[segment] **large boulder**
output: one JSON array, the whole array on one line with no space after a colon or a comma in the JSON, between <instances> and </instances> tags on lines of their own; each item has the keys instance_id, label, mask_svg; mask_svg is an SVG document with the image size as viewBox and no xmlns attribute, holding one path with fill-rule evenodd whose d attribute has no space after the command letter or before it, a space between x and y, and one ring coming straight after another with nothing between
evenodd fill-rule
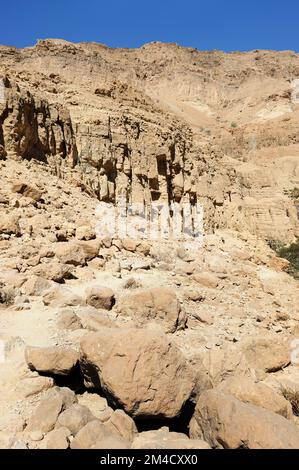
<instances>
[{"instance_id":1,"label":"large boulder","mask_svg":"<svg viewBox=\"0 0 299 470\"><path fill-rule=\"evenodd\" d=\"M61 263L74 265L75 266L84 266L87 262L91 260L97 256L99 252L100 244L98 240L93 240L91 241L74 241L57 243L55 251L55 254Z\"/></svg>"},{"instance_id":2,"label":"large boulder","mask_svg":"<svg viewBox=\"0 0 299 470\"><path fill-rule=\"evenodd\" d=\"M277 414L254 405L243 403L234 397L216 389L203 392L200 396L190 423L190 437L196 439L203 439L209 443L213 448L224 448L235 449L239 448L260 449L269 449L273 448L282 449L294 449L299 448L299 431L297 427L288 420Z\"/></svg>"},{"instance_id":3,"label":"large boulder","mask_svg":"<svg viewBox=\"0 0 299 470\"><path fill-rule=\"evenodd\" d=\"M120 299L117 308L121 315L132 318L136 326L142 327L152 323L161 324L166 333L172 333L177 330L185 328L187 319L185 312L181 308L180 304L177 299L175 292L171 289L163 287L159 287L132 293Z\"/></svg>"},{"instance_id":4,"label":"large boulder","mask_svg":"<svg viewBox=\"0 0 299 470\"><path fill-rule=\"evenodd\" d=\"M54 282L63 283L64 280L72 277L72 271L73 267L69 265L60 263L56 261L51 261L47 263L42 263L32 269L32 272L37 276L41 276L46 279L56 281Z\"/></svg>"},{"instance_id":5,"label":"large boulder","mask_svg":"<svg viewBox=\"0 0 299 470\"><path fill-rule=\"evenodd\" d=\"M218 388L225 393L233 396L244 403L250 403L272 411L281 415L288 419L292 418L292 409L290 403L281 395L266 385L260 382L255 382L252 378L246 377L231 377L221 383Z\"/></svg>"},{"instance_id":6,"label":"large boulder","mask_svg":"<svg viewBox=\"0 0 299 470\"><path fill-rule=\"evenodd\" d=\"M277 371L289 365L291 361L290 348L287 339L283 338L281 339L276 336L269 335L264 337L262 336L254 337L246 339L242 345L242 350L245 358L250 368L258 372L268 373Z\"/></svg>"},{"instance_id":7,"label":"large boulder","mask_svg":"<svg viewBox=\"0 0 299 470\"><path fill-rule=\"evenodd\" d=\"M142 329L115 329L103 328L101 332L87 334L81 341L81 356L80 363L87 387L101 387L108 397L132 416L139 417L164 417L171 418L178 415L183 405L189 398L194 387L194 375L182 354L171 342L166 336Z\"/></svg>"},{"instance_id":8,"label":"large boulder","mask_svg":"<svg viewBox=\"0 0 299 470\"><path fill-rule=\"evenodd\" d=\"M204 388L214 388L227 378L233 375L243 376L250 375L250 371L248 365L240 348L238 344L224 344L223 348L213 348L207 351L199 351L195 360L198 364L197 369L200 373L202 378L200 385L205 382L207 384ZM202 386L199 390L203 391Z\"/></svg>"},{"instance_id":9,"label":"large boulder","mask_svg":"<svg viewBox=\"0 0 299 470\"><path fill-rule=\"evenodd\" d=\"M30 369L41 373L45 373L61 375L66 375L70 374L78 362L79 356L77 352L71 348L57 347L35 347L27 346L25 350L25 359Z\"/></svg>"}]
</instances>

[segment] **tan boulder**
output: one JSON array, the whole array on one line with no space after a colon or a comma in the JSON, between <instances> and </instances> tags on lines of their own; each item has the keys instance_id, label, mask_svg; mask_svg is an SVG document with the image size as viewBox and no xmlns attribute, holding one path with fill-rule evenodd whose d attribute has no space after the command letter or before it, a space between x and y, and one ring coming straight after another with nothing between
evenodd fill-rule
<instances>
[{"instance_id":1,"label":"tan boulder","mask_svg":"<svg viewBox=\"0 0 299 470\"><path fill-rule=\"evenodd\" d=\"M287 339L283 338L282 339L276 336L260 336L256 337L252 337L245 340L242 344L242 350L245 358L250 368L257 371L268 372L275 372L289 365L291 361L290 352L290 347Z\"/></svg>"},{"instance_id":2,"label":"tan boulder","mask_svg":"<svg viewBox=\"0 0 299 470\"><path fill-rule=\"evenodd\" d=\"M233 396L244 403L249 403L261 407L279 414L288 419L293 418L292 409L290 403L282 396L266 385L260 382L255 382L252 378L246 377L231 377L221 383L218 388L225 393Z\"/></svg>"},{"instance_id":3,"label":"tan boulder","mask_svg":"<svg viewBox=\"0 0 299 470\"><path fill-rule=\"evenodd\" d=\"M97 310L95 307L87 306L85 307L80 307L77 311L77 315L79 318L83 328L92 331L98 331L105 327L112 327L114 328L118 326L108 317L107 310Z\"/></svg>"},{"instance_id":4,"label":"tan boulder","mask_svg":"<svg viewBox=\"0 0 299 470\"><path fill-rule=\"evenodd\" d=\"M288 420L277 414L255 405L243 403L234 397L219 390L214 389L203 392L200 396L190 423L190 438L203 439L209 443L213 448L221 448L236 449L240 448L257 449L294 449L299 448L299 431L297 427Z\"/></svg>"},{"instance_id":5,"label":"tan boulder","mask_svg":"<svg viewBox=\"0 0 299 470\"><path fill-rule=\"evenodd\" d=\"M136 251L137 245L136 241L132 239L128 238L125 238L121 240L122 244L122 245L125 250L132 252Z\"/></svg>"},{"instance_id":6,"label":"tan boulder","mask_svg":"<svg viewBox=\"0 0 299 470\"><path fill-rule=\"evenodd\" d=\"M103 449L101 450L113 449L117 450L122 449L130 449L131 447L131 443L120 437L113 434L109 435L107 435L102 439L96 441L91 448L94 449Z\"/></svg>"},{"instance_id":7,"label":"tan boulder","mask_svg":"<svg viewBox=\"0 0 299 470\"><path fill-rule=\"evenodd\" d=\"M35 376L37 377L28 377L21 380L17 385L17 391L19 391L25 398L28 397L39 394L39 393L47 390L53 387L54 386L54 382L53 378L49 377Z\"/></svg>"},{"instance_id":8,"label":"tan boulder","mask_svg":"<svg viewBox=\"0 0 299 470\"><path fill-rule=\"evenodd\" d=\"M250 370L245 358L238 344L234 344L230 345L226 345L221 349L217 348L213 348L207 351L200 351L195 359L197 363L197 368L201 373L202 376L206 376L206 381L207 385L206 388L214 388L227 378L233 375L243 376L250 375Z\"/></svg>"},{"instance_id":9,"label":"tan boulder","mask_svg":"<svg viewBox=\"0 0 299 470\"><path fill-rule=\"evenodd\" d=\"M112 433L107 428L107 427L98 420L94 420L85 425L77 434L71 443L71 448L74 449L126 449L130 447L130 443Z\"/></svg>"},{"instance_id":10,"label":"tan boulder","mask_svg":"<svg viewBox=\"0 0 299 470\"><path fill-rule=\"evenodd\" d=\"M91 306L100 309L110 310L114 303L114 293L112 289L106 287L101 286L86 288L86 303Z\"/></svg>"},{"instance_id":11,"label":"tan boulder","mask_svg":"<svg viewBox=\"0 0 299 470\"><path fill-rule=\"evenodd\" d=\"M110 418L106 424L107 428L113 433L115 433L128 441L132 442L135 437L136 437L138 433L137 428L133 419L122 410L118 409L112 413Z\"/></svg>"},{"instance_id":12,"label":"tan boulder","mask_svg":"<svg viewBox=\"0 0 299 470\"><path fill-rule=\"evenodd\" d=\"M22 285L21 292L28 295L33 296L39 296L41 295L51 287L51 285L49 281L41 277L40 277L33 275Z\"/></svg>"},{"instance_id":13,"label":"tan boulder","mask_svg":"<svg viewBox=\"0 0 299 470\"><path fill-rule=\"evenodd\" d=\"M26 431L40 431L45 433L51 431L54 427L58 417L63 408L63 400L61 396L51 396L53 397L46 398L42 400L37 408L30 417L28 421Z\"/></svg>"},{"instance_id":14,"label":"tan boulder","mask_svg":"<svg viewBox=\"0 0 299 470\"><path fill-rule=\"evenodd\" d=\"M56 261L51 261L47 263L42 263L32 269L32 272L37 276L41 276L46 279L54 281L60 283L64 281L65 279L69 279L72 275L72 266L65 264L60 263Z\"/></svg>"},{"instance_id":15,"label":"tan boulder","mask_svg":"<svg viewBox=\"0 0 299 470\"><path fill-rule=\"evenodd\" d=\"M79 240L91 240L96 238L96 234L94 229L91 227L87 225L83 225L76 228L76 238Z\"/></svg>"},{"instance_id":16,"label":"tan boulder","mask_svg":"<svg viewBox=\"0 0 299 470\"><path fill-rule=\"evenodd\" d=\"M121 406L130 416L165 417L171 418L178 415L183 405L189 398L194 387L194 373L187 364L181 352L171 342L166 336L154 333L149 330L137 329L115 329L103 328L100 332L88 334L81 339L81 354L80 365L85 378L85 382L88 387L102 387L103 391L117 404Z\"/></svg>"},{"instance_id":17,"label":"tan boulder","mask_svg":"<svg viewBox=\"0 0 299 470\"><path fill-rule=\"evenodd\" d=\"M66 428L70 430L72 435L76 435L79 431L82 428L89 422L97 418L94 417L89 408L83 405L75 403L68 408L60 414L56 423L56 428Z\"/></svg>"},{"instance_id":18,"label":"tan boulder","mask_svg":"<svg viewBox=\"0 0 299 470\"><path fill-rule=\"evenodd\" d=\"M50 305L52 307L64 307L84 305L86 301L81 297L69 289L63 286L58 285L52 288L43 295L43 301L46 306Z\"/></svg>"},{"instance_id":19,"label":"tan boulder","mask_svg":"<svg viewBox=\"0 0 299 470\"><path fill-rule=\"evenodd\" d=\"M166 426L157 430L147 431L139 433L135 438L132 444L132 449L200 449L210 449L210 445L206 442L200 439L189 439L188 436L182 433L170 432Z\"/></svg>"},{"instance_id":20,"label":"tan boulder","mask_svg":"<svg viewBox=\"0 0 299 470\"><path fill-rule=\"evenodd\" d=\"M46 433L54 429L57 420L60 413L61 412L73 404L76 400L74 392L67 388L55 387L47 391L37 407L30 416L27 422L26 432L38 431Z\"/></svg>"},{"instance_id":21,"label":"tan boulder","mask_svg":"<svg viewBox=\"0 0 299 470\"><path fill-rule=\"evenodd\" d=\"M157 288L153 288L132 293L121 298L117 305L117 309L122 316L130 317L136 325L141 327L153 323L161 324L166 333L172 333L177 330L185 328L187 320L186 313L182 309L174 291L168 288L161 287Z\"/></svg>"},{"instance_id":22,"label":"tan boulder","mask_svg":"<svg viewBox=\"0 0 299 470\"><path fill-rule=\"evenodd\" d=\"M91 260L97 256L99 252L100 244L98 240L94 240L90 241L74 241L57 243L56 245L55 254L61 263L66 264L70 264L76 266L84 266L87 262Z\"/></svg>"},{"instance_id":23,"label":"tan boulder","mask_svg":"<svg viewBox=\"0 0 299 470\"><path fill-rule=\"evenodd\" d=\"M12 192L18 193L25 197L31 198L35 201L39 201L41 199L42 195L42 191L34 187L22 182L15 182L12 186Z\"/></svg>"},{"instance_id":24,"label":"tan boulder","mask_svg":"<svg viewBox=\"0 0 299 470\"><path fill-rule=\"evenodd\" d=\"M21 231L19 223L19 216L18 216L14 214L1 214L0 221L0 234L13 235L19 236L21 233Z\"/></svg>"},{"instance_id":25,"label":"tan boulder","mask_svg":"<svg viewBox=\"0 0 299 470\"><path fill-rule=\"evenodd\" d=\"M58 314L57 321L56 325L58 329L73 330L79 329L83 327L78 317L75 313L71 308L65 308Z\"/></svg>"},{"instance_id":26,"label":"tan boulder","mask_svg":"<svg viewBox=\"0 0 299 470\"><path fill-rule=\"evenodd\" d=\"M95 417L99 419L103 412L109 408L108 405L106 398L105 398L94 393L84 392L83 394L79 395L78 396L78 403L82 405L87 406Z\"/></svg>"},{"instance_id":27,"label":"tan boulder","mask_svg":"<svg viewBox=\"0 0 299 470\"><path fill-rule=\"evenodd\" d=\"M27 346L25 350L25 358L28 365L31 370L35 370L41 373L45 373L61 375L66 375L70 374L78 362L79 356L77 352L71 348L57 347L35 347Z\"/></svg>"},{"instance_id":28,"label":"tan boulder","mask_svg":"<svg viewBox=\"0 0 299 470\"><path fill-rule=\"evenodd\" d=\"M215 274L207 272L200 272L202 273L197 273L193 275L193 279L201 285L208 288L217 288L218 284L219 284L219 280L217 276Z\"/></svg>"},{"instance_id":29,"label":"tan boulder","mask_svg":"<svg viewBox=\"0 0 299 470\"><path fill-rule=\"evenodd\" d=\"M69 438L71 434L70 430L65 427L61 427L61 428L50 431L45 437L42 443L42 448L45 449L68 449L69 447Z\"/></svg>"}]
</instances>

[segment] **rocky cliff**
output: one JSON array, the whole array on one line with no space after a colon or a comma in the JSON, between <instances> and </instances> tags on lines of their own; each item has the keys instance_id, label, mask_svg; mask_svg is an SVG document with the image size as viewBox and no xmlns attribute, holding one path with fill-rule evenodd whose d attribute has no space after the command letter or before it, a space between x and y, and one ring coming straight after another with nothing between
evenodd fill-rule
<instances>
[{"instance_id":1,"label":"rocky cliff","mask_svg":"<svg viewBox=\"0 0 299 470\"><path fill-rule=\"evenodd\" d=\"M34 47L21 50L5 47L0 48L2 74L10 77L5 79L6 103L2 104L0 137L3 153L42 160L52 165L60 176L72 173L73 179L101 200L113 202L122 194L130 201L148 204L152 201L201 204L205 211L205 226L208 231L223 227L246 229L265 238L291 242L298 233L298 220L294 202L286 196L285 192L298 184L298 166L296 155L298 140L298 104L292 103L291 82L299 73L297 54L260 51L244 54L209 53L157 43L149 44L137 50L115 50L96 44L74 44L58 40L42 40Z\"/></svg>"}]
</instances>

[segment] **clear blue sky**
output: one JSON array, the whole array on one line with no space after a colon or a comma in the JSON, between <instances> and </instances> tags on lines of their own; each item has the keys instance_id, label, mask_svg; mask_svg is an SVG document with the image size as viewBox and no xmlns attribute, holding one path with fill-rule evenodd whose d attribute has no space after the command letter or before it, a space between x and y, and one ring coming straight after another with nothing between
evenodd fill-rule
<instances>
[{"instance_id":1,"label":"clear blue sky","mask_svg":"<svg viewBox=\"0 0 299 470\"><path fill-rule=\"evenodd\" d=\"M76 42L85 41L95 41L115 47L137 47L150 41L176 42L181 45L197 47L202 50L214 49L229 50L274 49L280 50L291 49L299 52L299 0L293 0L169 0L69 0L9 0L1 2L0 44L14 45L20 47L33 45L39 38L61 38Z\"/></svg>"}]
</instances>

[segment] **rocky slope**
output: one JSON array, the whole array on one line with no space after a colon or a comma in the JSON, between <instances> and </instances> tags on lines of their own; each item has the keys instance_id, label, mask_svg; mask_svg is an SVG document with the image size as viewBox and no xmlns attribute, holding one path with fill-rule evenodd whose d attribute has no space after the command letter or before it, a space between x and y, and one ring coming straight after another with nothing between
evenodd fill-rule
<instances>
[{"instance_id":1,"label":"rocky slope","mask_svg":"<svg viewBox=\"0 0 299 470\"><path fill-rule=\"evenodd\" d=\"M0 336L0 447L13 448L299 448L298 411L299 376L297 364L298 308L298 282L287 274L288 262L276 256L265 240L289 244L299 235L296 201L291 195L298 184L298 105L292 97L292 83L299 75L299 57L291 52L254 51L246 54L197 51L159 43L148 44L137 50L114 50L98 44L73 44L59 40L47 40L22 50L0 46L0 74L3 78L3 99L0 103ZM97 229L104 222L98 214L99 201L107 205L116 203L122 195L128 203L137 202L149 208L152 204L204 206L204 246L194 244L191 249L176 240L149 240L124 236L100 237Z\"/></svg>"}]
</instances>

